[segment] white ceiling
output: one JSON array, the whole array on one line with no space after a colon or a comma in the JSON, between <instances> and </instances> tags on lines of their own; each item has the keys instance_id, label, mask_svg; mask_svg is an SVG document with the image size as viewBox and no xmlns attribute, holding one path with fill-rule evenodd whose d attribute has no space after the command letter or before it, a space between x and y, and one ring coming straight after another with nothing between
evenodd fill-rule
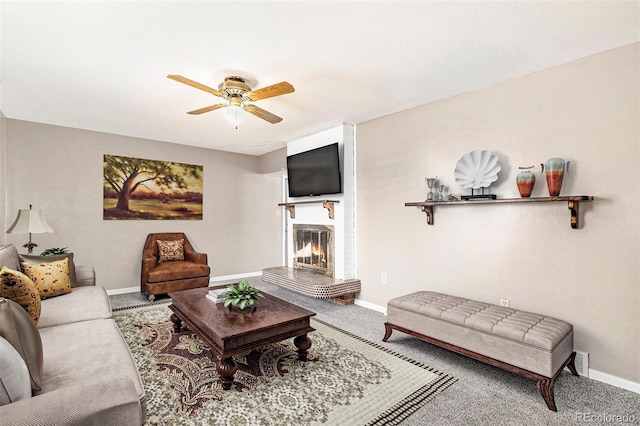
<instances>
[{"instance_id":1,"label":"white ceiling","mask_svg":"<svg viewBox=\"0 0 640 426\"><path fill-rule=\"evenodd\" d=\"M1 1L0 6L1 22L0 109L5 117L242 153L260 155L285 146L286 142L345 122L356 124L465 92L472 91L536 71L640 40L639 1L462 2L458 1L295 2L193 1L100 1ZM256 104L285 119L275 126L251 115L237 130L225 122L223 109L200 115L189 115L185 112L219 102L217 97L166 78L166 74L179 74L214 88L228 75L245 76L255 89L286 80L297 89L291 94L260 101Z\"/></svg>"}]
</instances>

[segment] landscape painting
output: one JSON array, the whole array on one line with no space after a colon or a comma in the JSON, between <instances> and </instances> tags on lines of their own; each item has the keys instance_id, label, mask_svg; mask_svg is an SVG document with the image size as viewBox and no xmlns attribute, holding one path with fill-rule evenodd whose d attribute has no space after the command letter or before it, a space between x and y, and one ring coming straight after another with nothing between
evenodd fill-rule
<instances>
[{"instance_id":1,"label":"landscape painting","mask_svg":"<svg viewBox=\"0 0 640 426\"><path fill-rule=\"evenodd\" d=\"M203 184L203 166L118 156L104 154L103 220L202 220Z\"/></svg>"}]
</instances>

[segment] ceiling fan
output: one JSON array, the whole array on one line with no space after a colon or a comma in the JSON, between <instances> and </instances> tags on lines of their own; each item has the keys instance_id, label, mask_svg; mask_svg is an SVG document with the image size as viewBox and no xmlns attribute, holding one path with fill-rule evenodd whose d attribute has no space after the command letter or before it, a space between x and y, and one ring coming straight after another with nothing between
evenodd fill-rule
<instances>
[{"instance_id":1,"label":"ceiling fan","mask_svg":"<svg viewBox=\"0 0 640 426\"><path fill-rule=\"evenodd\" d=\"M253 90L247 85L244 78L236 76L230 76L225 78L224 82L219 85L217 90L184 77L179 75L173 75L171 74L166 77L174 80L199 89L225 99L228 103L221 103L212 105L191 111L186 113L196 115L227 107L235 107L240 108L256 116L273 124L281 122L282 118L249 102L253 102L294 92L295 90L293 86L287 82L282 82L259 89Z\"/></svg>"}]
</instances>

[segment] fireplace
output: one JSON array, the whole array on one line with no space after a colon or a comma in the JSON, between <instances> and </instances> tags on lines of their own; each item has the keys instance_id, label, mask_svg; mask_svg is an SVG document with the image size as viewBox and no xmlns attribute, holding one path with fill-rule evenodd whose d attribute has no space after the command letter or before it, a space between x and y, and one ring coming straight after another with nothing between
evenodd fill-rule
<instances>
[{"instance_id":1,"label":"fireplace","mask_svg":"<svg viewBox=\"0 0 640 426\"><path fill-rule=\"evenodd\" d=\"M330 225L293 224L293 264L294 268L306 269L332 277L334 277L334 227Z\"/></svg>"}]
</instances>

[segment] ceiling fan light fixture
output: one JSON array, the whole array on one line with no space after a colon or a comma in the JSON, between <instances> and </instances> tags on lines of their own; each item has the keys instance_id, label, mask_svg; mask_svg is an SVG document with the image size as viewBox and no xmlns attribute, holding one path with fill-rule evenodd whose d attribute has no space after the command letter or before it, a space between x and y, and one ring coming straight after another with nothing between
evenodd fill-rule
<instances>
[{"instance_id":1,"label":"ceiling fan light fixture","mask_svg":"<svg viewBox=\"0 0 640 426\"><path fill-rule=\"evenodd\" d=\"M237 130L239 125L243 123L246 118L246 113L244 107L241 102L239 103L234 102L230 102L229 106L225 110L224 114L227 121Z\"/></svg>"},{"instance_id":2,"label":"ceiling fan light fixture","mask_svg":"<svg viewBox=\"0 0 640 426\"><path fill-rule=\"evenodd\" d=\"M216 110L222 108L226 108L225 116L229 122L237 128L240 123L245 119L245 112L251 114L272 124L276 124L282 121L282 118L253 104L254 102L287 94L295 91L294 87L289 83L285 81L255 90L251 89L242 77L234 76L226 77L224 82L219 85L217 90L194 81L179 75L169 74L167 77L171 79L207 92L216 96L223 98L228 103L219 103L187 112L188 114L197 115Z\"/></svg>"}]
</instances>

